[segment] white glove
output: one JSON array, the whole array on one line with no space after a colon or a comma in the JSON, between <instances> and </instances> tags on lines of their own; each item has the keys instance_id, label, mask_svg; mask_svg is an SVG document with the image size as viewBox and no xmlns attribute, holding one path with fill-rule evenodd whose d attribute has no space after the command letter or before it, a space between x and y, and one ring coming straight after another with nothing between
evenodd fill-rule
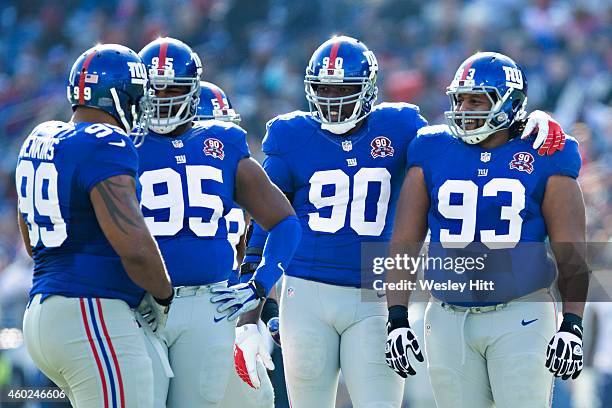
<instances>
[{"instance_id":1,"label":"white glove","mask_svg":"<svg viewBox=\"0 0 612 408\"><path fill-rule=\"evenodd\" d=\"M560 124L544 111L536 110L529 114L527 123L521 137L523 139L528 138L537 128L537 135L533 144L533 148L538 150L538 154L542 156L546 154L551 155L557 151L563 150L565 143L566 136Z\"/></svg>"},{"instance_id":2,"label":"white glove","mask_svg":"<svg viewBox=\"0 0 612 408\"><path fill-rule=\"evenodd\" d=\"M158 303L150 293L146 293L139 305L136 311L141 315L144 320L150 327L154 333L160 333L164 330L170 308L170 304L164 306Z\"/></svg>"},{"instance_id":3,"label":"white glove","mask_svg":"<svg viewBox=\"0 0 612 408\"><path fill-rule=\"evenodd\" d=\"M583 365L582 331L581 320L578 316L570 314L566 314L559 330L551 340L548 345L547 352L546 367L553 373L555 377L560 377L564 380L571 378L576 379L582 371Z\"/></svg>"},{"instance_id":4,"label":"white glove","mask_svg":"<svg viewBox=\"0 0 612 408\"><path fill-rule=\"evenodd\" d=\"M257 361L261 361L267 370L274 370L274 365L261 336L256 324L246 324L236 328L236 337L234 347L234 360L235 368L240 378L252 388L259 389L261 384L257 371Z\"/></svg>"},{"instance_id":5,"label":"white glove","mask_svg":"<svg viewBox=\"0 0 612 408\"><path fill-rule=\"evenodd\" d=\"M260 290L257 289L257 285L253 280L246 283L241 283L228 287L213 287L210 292L214 294L209 300L213 303L222 303L217 307L217 311L221 315L215 317L217 321L225 317L230 321L234 320L242 314L256 309L264 298Z\"/></svg>"},{"instance_id":6,"label":"white glove","mask_svg":"<svg viewBox=\"0 0 612 408\"><path fill-rule=\"evenodd\" d=\"M409 326L407 319L401 325L396 322L397 327L393 328L390 322L387 323L388 335L385 347L385 355L387 365L403 378L407 378L408 375L416 375L416 362L423 362L424 358L419 346L417 338L414 332Z\"/></svg>"}]
</instances>

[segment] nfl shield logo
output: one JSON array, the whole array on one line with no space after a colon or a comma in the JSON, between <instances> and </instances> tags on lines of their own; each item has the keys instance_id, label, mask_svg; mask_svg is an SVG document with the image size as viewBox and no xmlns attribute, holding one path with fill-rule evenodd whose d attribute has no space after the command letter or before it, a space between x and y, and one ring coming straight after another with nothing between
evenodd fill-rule
<instances>
[{"instance_id":1,"label":"nfl shield logo","mask_svg":"<svg viewBox=\"0 0 612 408\"><path fill-rule=\"evenodd\" d=\"M352 143L349 139L348 141L342 141L342 149L346 152L348 152L352 150Z\"/></svg>"},{"instance_id":2,"label":"nfl shield logo","mask_svg":"<svg viewBox=\"0 0 612 408\"><path fill-rule=\"evenodd\" d=\"M490 161L491 157L491 153L489 152L483 152L482 154L481 152L480 160L485 163Z\"/></svg>"}]
</instances>

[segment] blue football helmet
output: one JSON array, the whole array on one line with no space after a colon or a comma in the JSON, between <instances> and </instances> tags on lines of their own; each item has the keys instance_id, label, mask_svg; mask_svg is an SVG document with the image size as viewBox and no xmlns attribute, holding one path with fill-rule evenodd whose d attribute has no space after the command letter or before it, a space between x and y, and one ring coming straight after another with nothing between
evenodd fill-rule
<instances>
[{"instance_id":1,"label":"blue football helmet","mask_svg":"<svg viewBox=\"0 0 612 408\"><path fill-rule=\"evenodd\" d=\"M128 133L137 128L146 126L147 117L150 112L150 102L146 94L147 78L147 72L142 60L134 51L124 46L116 44L99 44L82 53L72 66L67 83L67 96L72 106L73 112L79 106L85 106L103 110L115 118Z\"/></svg>"},{"instance_id":2,"label":"blue football helmet","mask_svg":"<svg viewBox=\"0 0 612 408\"><path fill-rule=\"evenodd\" d=\"M139 54L147 68L149 76L149 83L153 112L149 124L149 129L160 134L166 134L171 132L179 126L195 119L200 93L200 77L202 73L202 65L199 56L187 45L176 39L165 37L156 39L144 47ZM185 92L179 96L167 97L160 97L156 95L156 91L164 90L168 87L185 87Z\"/></svg>"},{"instance_id":3,"label":"blue football helmet","mask_svg":"<svg viewBox=\"0 0 612 408\"><path fill-rule=\"evenodd\" d=\"M335 36L325 42L314 52L306 69L305 82L305 90L311 113L315 119L321 123L321 127L336 134L345 134L368 115L376 99L378 90L376 84L378 65L375 55L361 41L345 36ZM322 97L317 94L317 88L319 84L334 85L361 85L359 92L342 97ZM344 119L341 114L332 120L331 110L341 112L343 106L355 104L352 114Z\"/></svg>"},{"instance_id":4,"label":"blue football helmet","mask_svg":"<svg viewBox=\"0 0 612 408\"><path fill-rule=\"evenodd\" d=\"M196 120L209 120L213 119L223 121L231 122L238 125L241 121L241 117L232 107L231 102L224 91L219 87L211 82L201 81L200 101L197 110Z\"/></svg>"},{"instance_id":5,"label":"blue football helmet","mask_svg":"<svg viewBox=\"0 0 612 408\"><path fill-rule=\"evenodd\" d=\"M524 72L512 59L500 53L488 52L479 52L470 57L462 63L446 92L451 102L451 110L444 113L451 131L454 136L470 144L476 144L481 142L498 130L509 128L512 124L525 118L526 114L525 108L527 101L527 82ZM459 111L458 94L484 94L490 99L491 109L484 111ZM469 130L465 126L474 122L473 121L483 121L483 125L475 129Z\"/></svg>"}]
</instances>

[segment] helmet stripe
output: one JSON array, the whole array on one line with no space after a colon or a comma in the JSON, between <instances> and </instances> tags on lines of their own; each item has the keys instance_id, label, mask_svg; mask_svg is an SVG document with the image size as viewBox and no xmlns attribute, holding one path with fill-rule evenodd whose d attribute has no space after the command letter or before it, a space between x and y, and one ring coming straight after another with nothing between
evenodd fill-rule
<instances>
[{"instance_id":1,"label":"helmet stripe","mask_svg":"<svg viewBox=\"0 0 612 408\"><path fill-rule=\"evenodd\" d=\"M218 90L213 87L210 87L211 90L215 96L219 104L220 108L222 110L226 108L224 104L223 99L221 94Z\"/></svg>"},{"instance_id":2,"label":"helmet stripe","mask_svg":"<svg viewBox=\"0 0 612 408\"><path fill-rule=\"evenodd\" d=\"M165 71L165 63L168 46L168 43L162 43L160 46L158 62L157 68L158 72L157 71L158 75L162 75ZM160 74L160 70L162 71Z\"/></svg>"},{"instance_id":3,"label":"helmet stripe","mask_svg":"<svg viewBox=\"0 0 612 408\"><path fill-rule=\"evenodd\" d=\"M330 59L328 67L330 69L335 69L335 63L338 51L340 45L340 41L337 41L332 47L330 53Z\"/></svg>"},{"instance_id":4,"label":"helmet stripe","mask_svg":"<svg viewBox=\"0 0 612 408\"><path fill-rule=\"evenodd\" d=\"M94 49L86 58L81 69L79 80L79 105L84 105L85 101L84 96L84 87L85 81L87 74L88 68L93 57L97 54L97 50Z\"/></svg>"},{"instance_id":5,"label":"helmet stripe","mask_svg":"<svg viewBox=\"0 0 612 408\"><path fill-rule=\"evenodd\" d=\"M474 61L474 59L470 60L465 66L463 73L462 72L461 80L465 80L465 79L467 76L472 65Z\"/></svg>"}]
</instances>

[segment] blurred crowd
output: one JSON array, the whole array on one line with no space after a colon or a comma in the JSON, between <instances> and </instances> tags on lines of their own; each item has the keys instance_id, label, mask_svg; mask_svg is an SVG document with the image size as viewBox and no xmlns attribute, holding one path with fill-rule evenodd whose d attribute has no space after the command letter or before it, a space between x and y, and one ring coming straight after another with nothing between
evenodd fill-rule
<instances>
[{"instance_id":1,"label":"blurred crowd","mask_svg":"<svg viewBox=\"0 0 612 408\"><path fill-rule=\"evenodd\" d=\"M10 310L16 299L25 295L30 277L15 219L14 168L19 144L37 123L51 119L67 120L71 114L66 98L65 81L75 57L97 42L124 44L137 51L160 34L176 37L191 45L203 60L205 79L222 86L242 116L253 154L258 158L266 121L278 114L307 107L302 75L313 50L332 34L345 34L359 38L379 57L379 101L408 101L418 105L431 124L441 123L449 102L444 92L460 62L477 50L498 51L509 55L525 68L529 87L529 110L542 109L551 113L568 133L580 140L583 159L581 178L588 214L588 240L608 243L612 237L612 154L612 3L608 0L536 1L518 0L310 0L174 0L35 0L23 1L7 0L0 2L0 168L0 327L20 327L21 310Z\"/></svg>"}]
</instances>

